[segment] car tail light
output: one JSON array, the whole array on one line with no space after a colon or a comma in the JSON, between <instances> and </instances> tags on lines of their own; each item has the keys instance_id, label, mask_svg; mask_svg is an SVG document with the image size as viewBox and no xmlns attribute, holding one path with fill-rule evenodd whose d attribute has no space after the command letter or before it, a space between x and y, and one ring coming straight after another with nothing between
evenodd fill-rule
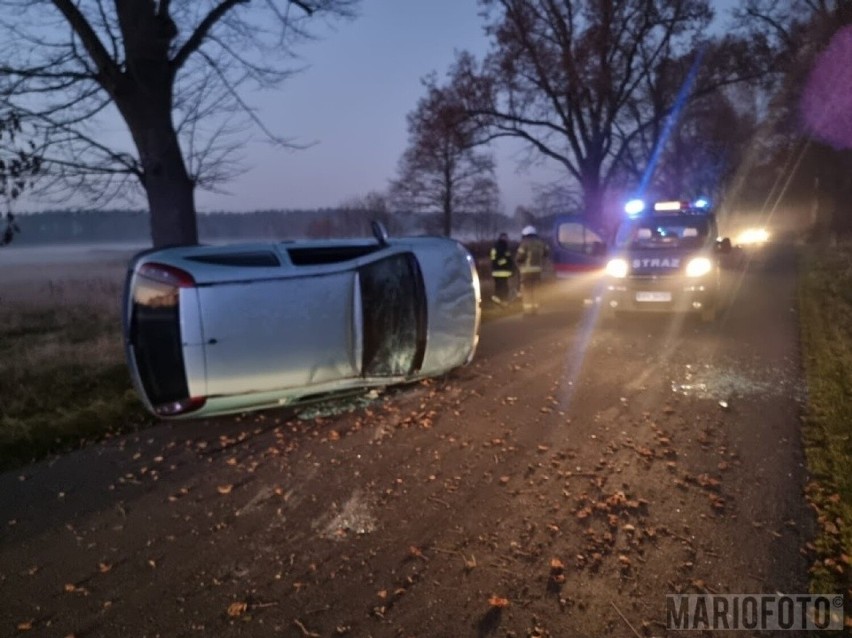
<instances>
[{"instance_id":1,"label":"car tail light","mask_svg":"<svg viewBox=\"0 0 852 638\"><path fill-rule=\"evenodd\" d=\"M180 288L187 288L195 286L194 278L187 272L176 267L152 262L141 265L138 271L140 275L165 284Z\"/></svg>"},{"instance_id":2,"label":"car tail light","mask_svg":"<svg viewBox=\"0 0 852 638\"><path fill-rule=\"evenodd\" d=\"M166 417L189 413L197 410L203 407L206 402L206 397L191 397L186 399L171 402L155 406L154 411L160 416Z\"/></svg>"}]
</instances>

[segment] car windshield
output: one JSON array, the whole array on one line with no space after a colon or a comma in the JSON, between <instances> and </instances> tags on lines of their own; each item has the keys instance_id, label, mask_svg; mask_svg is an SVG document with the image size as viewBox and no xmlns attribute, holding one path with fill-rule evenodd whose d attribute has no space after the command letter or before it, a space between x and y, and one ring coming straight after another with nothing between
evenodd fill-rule
<instances>
[{"instance_id":1,"label":"car windshield","mask_svg":"<svg viewBox=\"0 0 852 638\"><path fill-rule=\"evenodd\" d=\"M707 239L709 226L706 219L697 218L691 219L659 217L627 220L621 224L616 234L615 243L615 248L687 248L698 247L704 244Z\"/></svg>"}]
</instances>

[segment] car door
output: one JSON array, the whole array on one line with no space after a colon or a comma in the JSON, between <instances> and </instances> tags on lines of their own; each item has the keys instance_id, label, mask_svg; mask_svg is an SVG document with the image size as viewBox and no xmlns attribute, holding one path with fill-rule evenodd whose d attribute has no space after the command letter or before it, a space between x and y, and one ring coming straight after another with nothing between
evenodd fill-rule
<instances>
[{"instance_id":1,"label":"car door","mask_svg":"<svg viewBox=\"0 0 852 638\"><path fill-rule=\"evenodd\" d=\"M426 307L423 281L417 261L412 253L397 253L362 266L358 271L363 319L362 352L362 372L365 377L403 377L411 375L420 369L425 351L426 335Z\"/></svg>"},{"instance_id":2,"label":"car door","mask_svg":"<svg viewBox=\"0 0 852 638\"><path fill-rule=\"evenodd\" d=\"M360 372L360 363L356 354L359 349L353 314L355 303L355 271L345 270L332 273L314 273L306 276L221 283L198 287L206 351L207 387L209 396L218 396L299 388L357 377Z\"/></svg>"}]
</instances>

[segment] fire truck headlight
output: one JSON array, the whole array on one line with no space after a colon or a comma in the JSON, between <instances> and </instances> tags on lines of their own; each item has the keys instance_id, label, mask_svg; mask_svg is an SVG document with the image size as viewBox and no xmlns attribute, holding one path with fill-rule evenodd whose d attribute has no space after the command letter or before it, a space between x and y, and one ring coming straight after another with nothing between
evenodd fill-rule
<instances>
[{"instance_id":1,"label":"fire truck headlight","mask_svg":"<svg viewBox=\"0 0 852 638\"><path fill-rule=\"evenodd\" d=\"M686 275L689 277L700 277L710 273L713 268L712 262L707 257L696 257L689 261L686 267Z\"/></svg>"},{"instance_id":2,"label":"fire truck headlight","mask_svg":"<svg viewBox=\"0 0 852 638\"><path fill-rule=\"evenodd\" d=\"M606 266L606 273L613 278L625 278L628 273L628 264L624 259L616 258L609 261Z\"/></svg>"}]
</instances>

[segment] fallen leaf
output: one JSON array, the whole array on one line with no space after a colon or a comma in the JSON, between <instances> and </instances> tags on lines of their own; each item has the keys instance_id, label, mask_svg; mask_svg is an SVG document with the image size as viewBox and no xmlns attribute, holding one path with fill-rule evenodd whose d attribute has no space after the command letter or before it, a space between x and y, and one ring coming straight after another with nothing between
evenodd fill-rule
<instances>
[{"instance_id":1,"label":"fallen leaf","mask_svg":"<svg viewBox=\"0 0 852 638\"><path fill-rule=\"evenodd\" d=\"M107 573L112 569L112 565L108 563L101 562L98 564L99 572L102 573Z\"/></svg>"},{"instance_id":2,"label":"fallen leaf","mask_svg":"<svg viewBox=\"0 0 852 638\"><path fill-rule=\"evenodd\" d=\"M17 631L30 631L33 627L33 620L25 621L17 623Z\"/></svg>"},{"instance_id":3,"label":"fallen leaf","mask_svg":"<svg viewBox=\"0 0 852 638\"><path fill-rule=\"evenodd\" d=\"M232 618L237 618L245 614L248 608L248 604L245 602L235 602L230 604L227 610L227 615Z\"/></svg>"},{"instance_id":4,"label":"fallen leaf","mask_svg":"<svg viewBox=\"0 0 852 638\"><path fill-rule=\"evenodd\" d=\"M509 600L505 598L499 597L493 594L488 601L490 606L496 608L504 608L509 606Z\"/></svg>"},{"instance_id":5,"label":"fallen leaf","mask_svg":"<svg viewBox=\"0 0 852 638\"><path fill-rule=\"evenodd\" d=\"M553 558L550 562L550 567L552 571L556 572L560 572L564 570L564 565L561 560L557 558Z\"/></svg>"},{"instance_id":6,"label":"fallen leaf","mask_svg":"<svg viewBox=\"0 0 852 638\"><path fill-rule=\"evenodd\" d=\"M711 489L717 489L720 485L720 481L706 474L702 474L698 476L697 481L700 486Z\"/></svg>"},{"instance_id":7,"label":"fallen leaf","mask_svg":"<svg viewBox=\"0 0 852 638\"><path fill-rule=\"evenodd\" d=\"M230 484L225 484L217 487L217 490L219 494L225 495L229 494L232 490L234 485Z\"/></svg>"}]
</instances>

